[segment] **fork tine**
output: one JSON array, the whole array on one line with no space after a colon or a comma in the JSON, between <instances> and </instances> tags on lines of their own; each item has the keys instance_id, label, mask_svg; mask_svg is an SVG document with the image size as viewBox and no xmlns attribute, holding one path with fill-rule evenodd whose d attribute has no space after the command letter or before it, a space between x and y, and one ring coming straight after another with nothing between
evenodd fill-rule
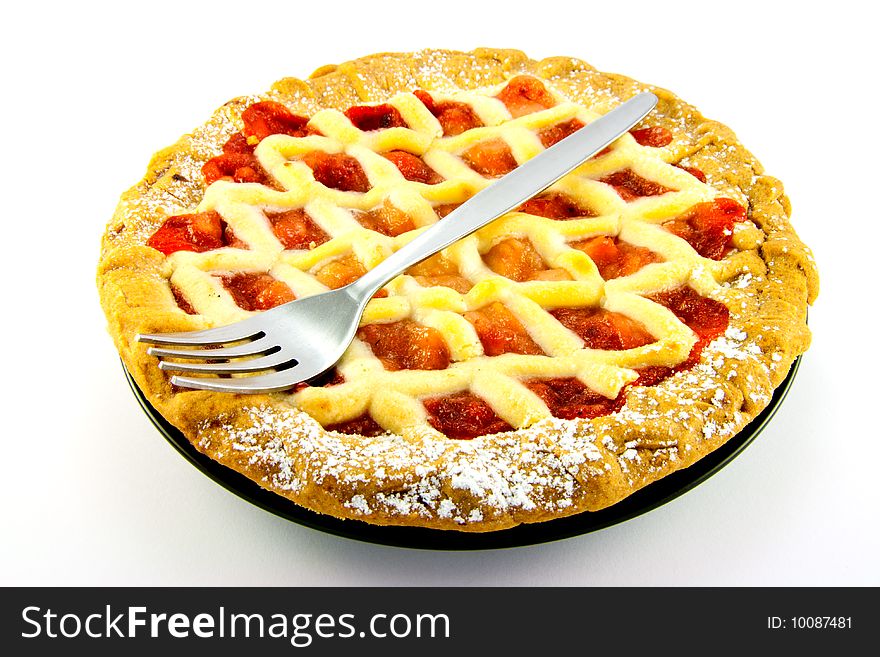
<instances>
[{"instance_id":1,"label":"fork tine","mask_svg":"<svg viewBox=\"0 0 880 657\"><path fill-rule=\"evenodd\" d=\"M274 392L286 390L305 380L296 374L297 366L285 370L262 375L227 379L208 377L192 377L172 376L171 383L181 387L203 390L225 392L252 394Z\"/></svg>"},{"instance_id":2,"label":"fork tine","mask_svg":"<svg viewBox=\"0 0 880 657\"><path fill-rule=\"evenodd\" d=\"M231 347L216 349L169 349L157 347L149 347L147 351L148 355L164 358L170 357L177 358L208 359L221 359L263 355L277 347L265 336L251 342Z\"/></svg>"},{"instance_id":3,"label":"fork tine","mask_svg":"<svg viewBox=\"0 0 880 657\"><path fill-rule=\"evenodd\" d=\"M178 371L211 374L254 372L274 368L296 360L285 353L278 352L261 358L246 360L240 360L222 363L201 363L160 361L159 368L166 371Z\"/></svg>"},{"instance_id":4,"label":"fork tine","mask_svg":"<svg viewBox=\"0 0 880 657\"><path fill-rule=\"evenodd\" d=\"M173 333L147 334L136 334L135 339L140 342L155 344L182 345L191 346L221 344L230 342L234 342L251 338L258 339L264 335L258 324L245 321L210 329L196 331Z\"/></svg>"}]
</instances>

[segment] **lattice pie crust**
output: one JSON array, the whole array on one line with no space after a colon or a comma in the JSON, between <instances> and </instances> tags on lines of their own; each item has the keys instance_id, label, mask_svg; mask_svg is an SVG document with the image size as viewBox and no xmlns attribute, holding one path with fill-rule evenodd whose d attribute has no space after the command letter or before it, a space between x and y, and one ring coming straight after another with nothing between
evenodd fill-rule
<instances>
[{"instance_id":1,"label":"lattice pie crust","mask_svg":"<svg viewBox=\"0 0 880 657\"><path fill-rule=\"evenodd\" d=\"M796 357L807 348L806 309L819 288L812 258L789 225L790 206L779 181L770 177L727 127L705 118L673 94L620 76L601 73L573 58L530 60L518 51L481 49L470 53L443 51L377 55L317 70L309 80L283 79L264 95L236 99L221 107L206 124L155 156L143 181L124 195L104 237L98 282L111 333L128 369L153 405L203 452L275 492L315 511L373 522L483 532L601 508L717 449L762 410ZM317 274L325 265L352 257L368 269L441 217L441 209L461 202L493 181L464 156L472 146L500 138L520 164L543 149L542 132L575 119L585 124L643 89L657 93L661 103L645 123L668 130L674 138L663 147L643 146L630 134L553 187L593 215L563 221L516 211L443 252L467 287L427 286L417 276L400 276L369 304L362 327L410 320L441 333L451 362L443 369L387 369L363 340L356 340L339 365L337 385L304 387L291 394L248 396L176 390L133 337L136 333L191 330L233 322L249 315L221 281L233 272L266 272L300 297L328 289ZM273 184L219 180L206 188L201 169L241 127L241 112L254 102L276 101L310 120L306 136L272 135L262 140L254 153ZM636 384L641 368L680 366L699 339L672 311L647 297L683 286L725 305L730 313L728 328L703 350L698 363L651 387ZM747 208L747 221L736 224L731 251L720 259L707 258L662 225L697 205L724 196ZM598 306L641 323L656 341L629 349L592 349L550 313L557 308ZM179 251L166 256L145 243L168 216L217 211L237 238L236 245L201 252ZM431 425L423 400L466 392L480 397L512 430L467 440L448 438ZM595 418L559 419L524 381L573 377L607 398L626 395L620 411ZM488 355L466 313L502 303L543 353ZM591 257L571 244L603 234L652 251L657 259L631 274L604 281ZM513 281L487 266L486 253L509 237L529 242L554 276ZM355 157L369 180L368 191L344 191L319 183L302 157L314 151ZM266 215L303 208L328 238L311 248L284 249ZM553 97L554 106L514 117L496 95L519 74L537 77ZM469 106L484 126L448 136L415 90ZM350 106L385 102L397 109L406 126L361 131L342 112ZM412 229L391 236L365 227L357 214L390 205L410 218ZM602 178L626 169L670 192L627 199ZM439 176L432 184L409 180L383 154L397 149L416 155ZM367 415L387 433L370 437L325 430ZM687 168L703 171L705 184Z\"/></svg>"}]
</instances>

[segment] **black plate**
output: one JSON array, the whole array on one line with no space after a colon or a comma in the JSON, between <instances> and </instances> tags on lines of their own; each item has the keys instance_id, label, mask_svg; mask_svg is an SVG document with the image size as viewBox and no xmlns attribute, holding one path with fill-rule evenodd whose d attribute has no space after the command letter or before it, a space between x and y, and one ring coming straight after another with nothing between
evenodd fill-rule
<instances>
[{"instance_id":1,"label":"black plate","mask_svg":"<svg viewBox=\"0 0 880 657\"><path fill-rule=\"evenodd\" d=\"M179 430L170 424L151 406L127 371L126 377L139 403L153 423L176 450L205 474L231 492L265 510L302 525L340 536L373 543L402 547L443 550L470 550L514 547L543 543L588 533L628 520L660 506L685 493L717 472L745 449L765 427L788 392L800 364L798 356L781 385L777 388L769 405L745 428L721 447L687 468L673 473L634 493L617 504L602 510L539 523L521 525L510 529L485 533L470 533L407 527L377 526L354 520L342 520L305 509L282 497L266 490L244 476L212 460L195 449Z\"/></svg>"}]
</instances>

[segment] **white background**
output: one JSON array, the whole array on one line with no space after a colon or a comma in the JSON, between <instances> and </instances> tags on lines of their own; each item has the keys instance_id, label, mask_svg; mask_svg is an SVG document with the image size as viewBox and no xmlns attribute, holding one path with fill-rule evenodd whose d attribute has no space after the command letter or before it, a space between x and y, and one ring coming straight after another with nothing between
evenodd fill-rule
<instances>
[{"instance_id":1,"label":"white background","mask_svg":"<svg viewBox=\"0 0 880 657\"><path fill-rule=\"evenodd\" d=\"M322 2L149 3L137 6L20 3L5 9L0 48L3 63L0 179L2 186L3 383L0 555L0 584L386 585L880 585L877 402L878 140L875 20L860 13L870 3L761 3L589 2L370 2ZM231 495L186 463L152 427L130 394L105 326L94 283L100 237L120 194L141 177L151 154L202 122L214 108L233 96L261 91L278 77L308 75L314 68L378 51L442 47L467 50L481 45L520 48L535 58L564 54L668 88L733 128L771 174L782 179L793 202L795 227L816 254L824 287L809 319L815 338L789 396L767 430L731 465L683 497L640 518L597 533L542 546L480 553L441 553L380 547L326 535L274 517Z\"/></svg>"}]
</instances>

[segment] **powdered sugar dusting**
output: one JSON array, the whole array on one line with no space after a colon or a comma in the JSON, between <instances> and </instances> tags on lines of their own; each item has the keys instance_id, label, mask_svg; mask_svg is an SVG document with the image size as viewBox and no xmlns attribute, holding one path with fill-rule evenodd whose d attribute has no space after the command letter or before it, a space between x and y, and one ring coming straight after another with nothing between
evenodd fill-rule
<instances>
[{"instance_id":1,"label":"powdered sugar dusting","mask_svg":"<svg viewBox=\"0 0 880 657\"><path fill-rule=\"evenodd\" d=\"M723 401L737 390L720 371L753 363L761 351L742 329L732 326L705 349L702 361L690 370L679 373L653 388L633 387L621 412L592 421L548 419L514 434L498 434L467 441L439 439L428 431L404 437L389 434L370 438L327 432L301 411L275 406L248 407L244 426L204 424L200 443L208 452L223 444L246 460L247 465L267 473L263 483L276 490L297 493L309 486L330 487L335 491L350 491L342 503L354 518L371 516L439 518L460 525L484 522L488 517L538 510L552 512L582 505L585 479L621 474L631 486L661 476L695 446L679 443L683 433L666 429L668 438L659 439L666 427L697 426L700 439L713 443L733 436L748 419L743 413L725 411ZM756 381L762 368L752 369L752 396L764 390ZM670 414L658 400L677 399L676 411Z\"/></svg>"}]
</instances>

